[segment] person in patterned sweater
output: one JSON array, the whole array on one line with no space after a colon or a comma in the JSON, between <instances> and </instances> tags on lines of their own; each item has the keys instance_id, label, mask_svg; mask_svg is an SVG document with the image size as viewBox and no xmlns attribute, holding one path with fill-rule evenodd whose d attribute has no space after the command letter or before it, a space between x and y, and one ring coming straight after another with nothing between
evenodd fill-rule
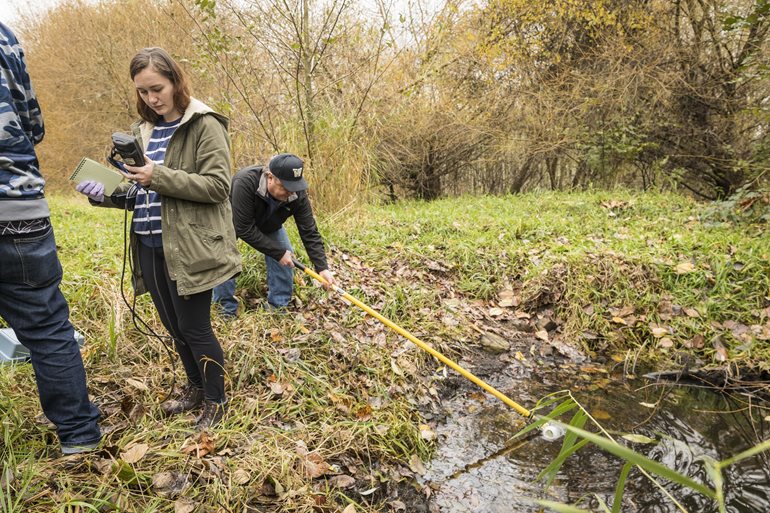
<instances>
[{"instance_id":1,"label":"person in patterned sweater","mask_svg":"<svg viewBox=\"0 0 770 513\"><path fill-rule=\"evenodd\" d=\"M41 174L35 147L43 138L45 133L42 115L28 73L23 49L11 30L0 22L0 315L14 331L17 338L29 351L35 375L41 406L46 417L55 424L63 453L72 454L95 449L101 440L98 409L89 401L84 365L69 317L69 306L59 287L62 277L62 268L58 258L48 203L44 195L45 180Z\"/></svg>"}]
</instances>

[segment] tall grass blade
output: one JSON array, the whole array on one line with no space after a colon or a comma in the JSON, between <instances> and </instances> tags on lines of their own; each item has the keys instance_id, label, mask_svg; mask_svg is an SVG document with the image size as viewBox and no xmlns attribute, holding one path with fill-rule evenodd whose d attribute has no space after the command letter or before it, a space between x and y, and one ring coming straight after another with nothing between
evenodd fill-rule
<instances>
[{"instance_id":1,"label":"tall grass blade","mask_svg":"<svg viewBox=\"0 0 770 513\"><path fill-rule=\"evenodd\" d=\"M625 486L626 481L629 473L633 465L630 462L626 462L622 468L619 476L618 481L615 492L615 495L613 500L612 513L620 513L620 509L622 505L622 497L624 492Z\"/></svg>"},{"instance_id":2,"label":"tall grass blade","mask_svg":"<svg viewBox=\"0 0 770 513\"><path fill-rule=\"evenodd\" d=\"M716 491L681 474L665 466L611 440L587 431L568 425L561 423L557 423L567 430L575 433L582 438L586 439L610 453L652 473L687 487L704 495L712 499L716 499Z\"/></svg>"},{"instance_id":3,"label":"tall grass blade","mask_svg":"<svg viewBox=\"0 0 770 513\"><path fill-rule=\"evenodd\" d=\"M728 466L738 462L756 455L760 453L765 451L770 450L770 439L769 439L734 456L725 460L719 461L719 467L724 468Z\"/></svg>"},{"instance_id":4,"label":"tall grass blade","mask_svg":"<svg viewBox=\"0 0 770 513\"><path fill-rule=\"evenodd\" d=\"M577 407L577 403L573 399L569 398L553 409L549 414L542 416L535 416L536 420L515 434L511 439L512 441L535 429L539 428L544 424L557 417L572 410Z\"/></svg>"},{"instance_id":5,"label":"tall grass blade","mask_svg":"<svg viewBox=\"0 0 770 513\"><path fill-rule=\"evenodd\" d=\"M559 470L565 461L573 454L586 445L587 441L583 440L576 444L578 437L575 433L567 432L564 437L563 443L559 453L555 459L538 475L538 479L542 479L544 476L548 476L544 487L548 489L556 477ZM571 420L570 425L579 428L583 428L589 416L580 408L575 414Z\"/></svg>"},{"instance_id":6,"label":"tall grass blade","mask_svg":"<svg viewBox=\"0 0 770 513\"><path fill-rule=\"evenodd\" d=\"M566 450L563 448L554 460L542 471L538 474L537 479L541 479L546 476L549 476L544 486L547 490L551 485L563 463L572 455L588 444L588 440L580 440L579 442L569 446Z\"/></svg>"}]
</instances>

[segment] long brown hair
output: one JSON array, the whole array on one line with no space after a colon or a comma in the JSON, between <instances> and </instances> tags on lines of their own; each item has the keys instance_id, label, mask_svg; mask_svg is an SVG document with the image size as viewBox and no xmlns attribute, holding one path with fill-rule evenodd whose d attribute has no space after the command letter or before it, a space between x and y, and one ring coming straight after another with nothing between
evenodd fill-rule
<instances>
[{"instance_id":1,"label":"long brown hair","mask_svg":"<svg viewBox=\"0 0 770 513\"><path fill-rule=\"evenodd\" d=\"M130 65L130 76L132 80L139 73L148 67L170 80L174 88L174 107L183 114L190 103L190 90L187 77L184 72L174 59L163 49L158 47L144 48L132 58ZM161 117L148 106L141 97L138 91L136 91L136 102L138 114L146 121L156 123Z\"/></svg>"}]
</instances>

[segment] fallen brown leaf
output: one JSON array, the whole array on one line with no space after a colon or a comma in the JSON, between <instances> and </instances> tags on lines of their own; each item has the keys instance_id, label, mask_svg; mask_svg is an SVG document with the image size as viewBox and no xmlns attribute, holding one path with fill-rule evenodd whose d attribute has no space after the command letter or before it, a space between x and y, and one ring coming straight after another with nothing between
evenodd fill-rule
<instances>
[{"instance_id":1,"label":"fallen brown leaf","mask_svg":"<svg viewBox=\"0 0 770 513\"><path fill-rule=\"evenodd\" d=\"M695 335L693 338L686 342L685 342L684 346L688 348L699 349L704 347L705 340L702 335Z\"/></svg>"},{"instance_id":2,"label":"fallen brown leaf","mask_svg":"<svg viewBox=\"0 0 770 513\"><path fill-rule=\"evenodd\" d=\"M712 343L716 351L716 361L723 362L728 360L728 355L727 350L721 341L719 337L715 337Z\"/></svg>"},{"instance_id":3,"label":"fallen brown leaf","mask_svg":"<svg viewBox=\"0 0 770 513\"><path fill-rule=\"evenodd\" d=\"M510 307L517 307L520 303L520 299L516 297L512 287L509 285L504 288L498 293L498 306L505 308Z\"/></svg>"},{"instance_id":4,"label":"fallen brown leaf","mask_svg":"<svg viewBox=\"0 0 770 513\"><path fill-rule=\"evenodd\" d=\"M143 382L132 378L126 378L125 380L128 384L137 389L143 391L149 391L149 389L147 385Z\"/></svg>"},{"instance_id":5,"label":"fallen brown leaf","mask_svg":"<svg viewBox=\"0 0 770 513\"><path fill-rule=\"evenodd\" d=\"M304 470L305 476L312 479L317 478L330 472L330 465L316 452L310 452L303 441L298 441L296 444L296 452L300 459L300 463Z\"/></svg>"},{"instance_id":6,"label":"fallen brown leaf","mask_svg":"<svg viewBox=\"0 0 770 513\"><path fill-rule=\"evenodd\" d=\"M373 410L369 404L367 404L357 409L355 413L357 420L362 421L367 421L371 419Z\"/></svg>"},{"instance_id":7,"label":"fallen brown leaf","mask_svg":"<svg viewBox=\"0 0 770 513\"><path fill-rule=\"evenodd\" d=\"M416 454L412 454L409 460L409 468L415 473L421 475L425 474L426 470L423 463L420 458Z\"/></svg>"},{"instance_id":8,"label":"fallen brown leaf","mask_svg":"<svg viewBox=\"0 0 770 513\"><path fill-rule=\"evenodd\" d=\"M250 480L251 476L248 471L243 469L239 469L234 472L232 476L232 480L235 484L239 485L243 485L247 484Z\"/></svg>"},{"instance_id":9,"label":"fallen brown leaf","mask_svg":"<svg viewBox=\"0 0 770 513\"><path fill-rule=\"evenodd\" d=\"M147 444L137 444L132 446L125 451L120 454L122 460L127 463L132 464L136 463L142 459L148 451L149 447Z\"/></svg>"},{"instance_id":10,"label":"fallen brown leaf","mask_svg":"<svg viewBox=\"0 0 770 513\"><path fill-rule=\"evenodd\" d=\"M182 497L178 499L174 504L174 513L192 513L196 508L196 504L190 499Z\"/></svg>"},{"instance_id":11,"label":"fallen brown leaf","mask_svg":"<svg viewBox=\"0 0 770 513\"><path fill-rule=\"evenodd\" d=\"M328 484L333 487L343 489L351 487L355 484L355 480L352 476L344 475L337 475L333 476L328 479Z\"/></svg>"},{"instance_id":12,"label":"fallen brown leaf","mask_svg":"<svg viewBox=\"0 0 770 513\"><path fill-rule=\"evenodd\" d=\"M154 475L152 479L152 486L155 493L162 497L169 499L176 497L183 493L189 487L189 482L186 474L175 472L161 472Z\"/></svg>"},{"instance_id":13,"label":"fallen brown leaf","mask_svg":"<svg viewBox=\"0 0 770 513\"><path fill-rule=\"evenodd\" d=\"M201 458L209 454L213 454L216 447L213 439L204 431L202 431L193 437L186 439L180 451L186 454L195 453L196 457Z\"/></svg>"}]
</instances>

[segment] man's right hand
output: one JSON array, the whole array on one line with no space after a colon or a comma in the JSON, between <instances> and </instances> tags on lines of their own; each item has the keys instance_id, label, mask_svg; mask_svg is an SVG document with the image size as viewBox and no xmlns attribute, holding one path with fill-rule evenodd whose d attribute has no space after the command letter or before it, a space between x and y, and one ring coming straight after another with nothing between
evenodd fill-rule
<instances>
[{"instance_id":1,"label":"man's right hand","mask_svg":"<svg viewBox=\"0 0 770 513\"><path fill-rule=\"evenodd\" d=\"M293 253L287 250L279 261L279 264L285 266L291 267L295 267L293 261Z\"/></svg>"},{"instance_id":2,"label":"man's right hand","mask_svg":"<svg viewBox=\"0 0 770 513\"><path fill-rule=\"evenodd\" d=\"M87 196L92 201L100 203L104 201L104 184L94 181L86 180L76 184L75 190Z\"/></svg>"}]
</instances>

